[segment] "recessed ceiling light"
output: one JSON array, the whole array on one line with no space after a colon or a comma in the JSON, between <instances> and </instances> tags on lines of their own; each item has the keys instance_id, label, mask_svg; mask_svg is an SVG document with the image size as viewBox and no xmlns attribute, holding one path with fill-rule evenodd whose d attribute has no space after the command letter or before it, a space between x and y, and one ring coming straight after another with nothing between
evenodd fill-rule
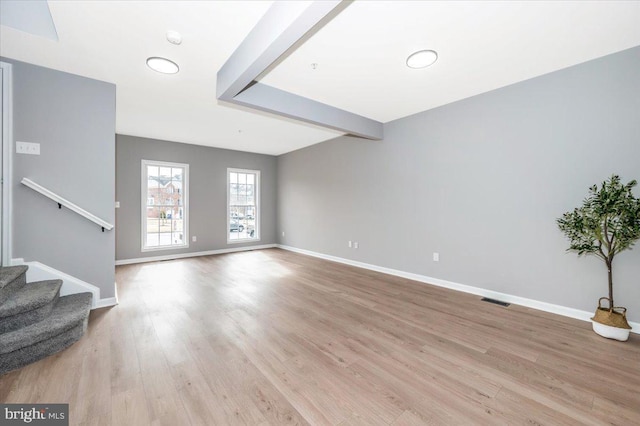
<instances>
[{"instance_id":1,"label":"recessed ceiling light","mask_svg":"<svg viewBox=\"0 0 640 426\"><path fill-rule=\"evenodd\" d=\"M406 64L408 67L416 69L425 68L431 65L436 62L438 56L436 52L432 50L422 50L414 53L410 55L407 59Z\"/></svg>"},{"instance_id":2,"label":"recessed ceiling light","mask_svg":"<svg viewBox=\"0 0 640 426\"><path fill-rule=\"evenodd\" d=\"M167 74L174 74L178 72L179 68L177 64L165 58L157 57L149 57L146 61L148 67L157 72Z\"/></svg>"}]
</instances>

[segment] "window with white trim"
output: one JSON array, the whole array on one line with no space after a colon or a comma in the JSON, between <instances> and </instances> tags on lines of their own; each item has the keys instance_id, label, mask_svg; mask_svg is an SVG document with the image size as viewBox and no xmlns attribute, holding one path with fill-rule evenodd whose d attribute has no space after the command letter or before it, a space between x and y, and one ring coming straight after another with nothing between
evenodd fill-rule
<instances>
[{"instance_id":1,"label":"window with white trim","mask_svg":"<svg viewBox=\"0 0 640 426\"><path fill-rule=\"evenodd\" d=\"M188 187L189 165L187 164L142 160L142 250L146 251L181 248L188 248Z\"/></svg>"},{"instance_id":2,"label":"window with white trim","mask_svg":"<svg viewBox=\"0 0 640 426\"><path fill-rule=\"evenodd\" d=\"M260 239L259 233L260 201L260 171L228 168L227 192L227 221L228 243L232 243L256 241Z\"/></svg>"}]
</instances>

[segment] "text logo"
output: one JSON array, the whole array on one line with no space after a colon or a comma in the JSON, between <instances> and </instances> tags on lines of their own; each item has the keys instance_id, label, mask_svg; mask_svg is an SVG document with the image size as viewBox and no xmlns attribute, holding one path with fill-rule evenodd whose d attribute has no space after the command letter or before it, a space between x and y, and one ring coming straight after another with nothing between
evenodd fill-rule
<instances>
[{"instance_id":1,"label":"text logo","mask_svg":"<svg viewBox=\"0 0 640 426\"><path fill-rule=\"evenodd\" d=\"M0 404L0 422L3 426L24 425L53 426L69 426L69 421L68 413L69 411L69 404Z\"/></svg>"}]
</instances>

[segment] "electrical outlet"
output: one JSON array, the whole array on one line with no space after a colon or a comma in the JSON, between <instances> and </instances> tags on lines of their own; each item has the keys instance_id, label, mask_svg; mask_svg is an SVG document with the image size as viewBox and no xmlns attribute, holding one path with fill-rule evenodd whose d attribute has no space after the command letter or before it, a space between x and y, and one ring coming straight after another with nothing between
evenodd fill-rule
<instances>
[{"instance_id":1,"label":"electrical outlet","mask_svg":"<svg viewBox=\"0 0 640 426\"><path fill-rule=\"evenodd\" d=\"M354 242L354 248L357 249L359 248L359 244L358 242Z\"/></svg>"},{"instance_id":2,"label":"electrical outlet","mask_svg":"<svg viewBox=\"0 0 640 426\"><path fill-rule=\"evenodd\" d=\"M115 202L115 206L116 210L118 208L120 208L120 202L118 201Z\"/></svg>"},{"instance_id":3,"label":"electrical outlet","mask_svg":"<svg viewBox=\"0 0 640 426\"><path fill-rule=\"evenodd\" d=\"M197 237L195 236L196 235L192 236L192 242L196 242L197 241Z\"/></svg>"},{"instance_id":4,"label":"electrical outlet","mask_svg":"<svg viewBox=\"0 0 640 426\"><path fill-rule=\"evenodd\" d=\"M433 254L433 261L435 262L439 262L439 253L435 252Z\"/></svg>"},{"instance_id":5,"label":"electrical outlet","mask_svg":"<svg viewBox=\"0 0 640 426\"><path fill-rule=\"evenodd\" d=\"M40 155L40 144L38 143L33 143L16 141L16 152L17 154L21 154Z\"/></svg>"},{"instance_id":6,"label":"electrical outlet","mask_svg":"<svg viewBox=\"0 0 640 426\"><path fill-rule=\"evenodd\" d=\"M352 248L352 241L350 241L352 240L348 241L348 247L351 248Z\"/></svg>"}]
</instances>

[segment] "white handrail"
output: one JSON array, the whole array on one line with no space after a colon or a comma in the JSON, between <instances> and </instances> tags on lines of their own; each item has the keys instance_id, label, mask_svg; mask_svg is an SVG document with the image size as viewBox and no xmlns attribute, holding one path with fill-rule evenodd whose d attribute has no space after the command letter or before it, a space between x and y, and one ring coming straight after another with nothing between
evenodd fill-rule
<instances>
[{"instance_id":1,"label":"white handrail","mask_svg":"<svg viewBox=\"0 0 640 426\"><path fill-rule=\"evenodd\" d=\"M115 226L92 214L73 203L60 196L27 178L23 178L21 183L58 203L59 206L64 206L78 214L95 223L102 227L105 230L111 230Z\"/></svg>"}]
</instances>

